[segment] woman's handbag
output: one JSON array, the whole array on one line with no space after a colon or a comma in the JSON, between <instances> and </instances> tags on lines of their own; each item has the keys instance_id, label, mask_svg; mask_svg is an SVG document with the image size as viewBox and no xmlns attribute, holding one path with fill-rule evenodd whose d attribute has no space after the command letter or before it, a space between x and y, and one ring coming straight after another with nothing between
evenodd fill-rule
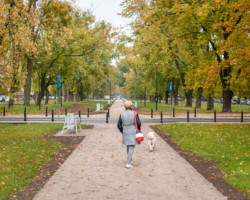
<instances>
[{"instance_id":1,"label":"woman's handbag","mask_svg":"<svg viewBox=\"0 0 250 200\"><path fill-rule=\"evenodd\" d=\"M139 143L143 141L144 139L143 133L138 129L136 117L136 115L134 111L134 116L136 128L136 141Z\"/></svg>"}]
</instances>

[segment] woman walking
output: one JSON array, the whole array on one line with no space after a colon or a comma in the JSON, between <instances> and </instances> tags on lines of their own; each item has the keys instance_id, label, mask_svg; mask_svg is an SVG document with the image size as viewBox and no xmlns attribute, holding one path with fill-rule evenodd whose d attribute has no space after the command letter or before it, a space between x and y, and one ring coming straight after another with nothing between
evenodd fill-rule
<instances>
[{"instance_id":1,"label":"woman walking","mask_svg":"<svg viewBox=\"0 0 250 200\"><path fill-rule=\"evenodd\" d=\"M122 143L127 146L127 161L126 168L130 168L133 167L132 164L132 158L135 146L135 145L139 144L136 140L136 133L135 118L134 116L136 116L137 125L139 130L141 129L141 123L139 117L137 113L134 114L132 101L126 101L124 104L126 111L122 113L121 114L119 118L117 126L120 131L123 135L123 141Z\"/></svg>"}]
</instances>

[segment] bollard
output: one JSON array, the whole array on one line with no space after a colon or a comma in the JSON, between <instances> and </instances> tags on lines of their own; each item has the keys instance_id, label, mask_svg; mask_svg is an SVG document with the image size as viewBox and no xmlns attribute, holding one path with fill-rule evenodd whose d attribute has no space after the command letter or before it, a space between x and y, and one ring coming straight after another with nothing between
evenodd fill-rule
<instances>
[{"instance_id":1,"label":"bollard","mask_svg":"<svg viewBox=\"0 0 250 200\"><path fill-rule=\"evenodd\" d=\"M5 116L5 105L3 111L3 116Z\"/></svg>"},{"instance_id":2,"label":"bollard","mask_svg":"<svg viewBox=\"0 0 250 200\"><path fill-rule=\"evenodd\" d=\"M216 122L216 110L214 110L214 122Z\"/></svg>"},{"instance_id":3,"label":"bollard","mask_svg":"<svg viewBox=\"0 0 250 200\"><path fill-rule=\"evenodd\" d=\"M163 123L163 115L161 110L161 123Z\"/></svg>"},{"instance_id":4,"label":"bollard","mask_svg":"<svg viewBox=\"0 0 250 200\"><path fill-rule=\"evenodd\" d=\"M110 117L110 110L108 108L108 117Z\"/></svg>"},{"instance_id":5,"label":"bollard","mask_svg":"<svg viewBox=\"0 0 250 200\"><path fill-rule=\"evenodd\" d=\"M81 112L79 110L79 117L81 123Z\"/></svg>"},{"instance_id":6,"label":"bollard","mask_svg":"<svg viewBox=\"0 0 250 200\"><path fill-rule=\"evenodd\" d=\"M65 108L65 115L67 115L67 108Z\"/></svg>"},{"instance_id":7,"label":"bollard","mask_svg":"<svg viewBox=\"0 0 250 200\"><path fill-rule=\"evenodd\" d=\"M48 110L46 106L46 118L48 115Z\"/></svg>"},{"instance_id":8,"label":"bollard","mask_svg":"<svg viewBox=\"0 0 250 200\"><path fill-rule=\"evenodd\" d=\"M151 118L153 118L153 109L151 107Z\"/></svg>"},{"instance_id":9,"label":"bollard","mask_svg":"<svg viewBox=\"0 0 250 200\"><path fill-rule=\"evenodd\" d=\"M189 110L187 110L187 122L189 122Z\"/></svg>"},{"instance_id":10,"label":"bollard","mask_svg":"<svg viewBox=\"0 0 250 200\"><path fill-rule=\"evenodd\" d=\"M28 120L26 118L26 106L24 109L24 121Z\"/></svg>"},{"instance_id":11,"label":"bollard","mask_svg":"<svg viewBox=\"0 0 250 200\"><path fill-rule=\"evenodd\" d=\"M89 109L88 107L87 113L87 117L89 117Z\"/></svg>"},{"instance_id":12,"label":"bollard","mask_svg":"<svg viewBox=\"0 0 250 200\"><path fill-rule=\"evenodd\" d=\"M52 109L52 122L54 122L54 111Z\"/></svg>"},{"instance_id":13,"label":"bollard","mask_svg":"<svg viewBox=\"0 0 250 200\"><path fill-rule=\"evenodd\" d=\"M241 112L241 122L243 122L243 109Z\"/></svg>"},{"instance_id":14,"label":"bollard","mask_svg":"<svg viewBox=\"0 0 250 200\"><path fill-rule=\"evenodd\" d=\"M108 123L108 111L106 114L106 123Z\"/></svg>"},{"instance_id":15,"label":"bollard","mask_svg":"<svg viewBox=\"0 0 250 200\"><path fill-rule=\"evenodd\" d=\"M173 108L173 117L175 117L175 108Z\"/></svg>"},{"instance_id":16,"label":"bollard","mask_svg":"<svg viewBox=\"0 0 250 200\"><path fill-rule=\"evenodd\" d=\"M196 119L196 108L194 108L194 116Z\"/></svg>"}]
</instances>

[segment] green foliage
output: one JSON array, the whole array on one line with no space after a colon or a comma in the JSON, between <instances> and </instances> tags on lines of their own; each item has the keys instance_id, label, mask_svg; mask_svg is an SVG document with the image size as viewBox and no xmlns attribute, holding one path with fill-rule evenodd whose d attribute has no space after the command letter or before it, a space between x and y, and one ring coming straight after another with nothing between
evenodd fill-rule
<instances>
[{"instance_id":1,"label":"green foliage","mask_svg":"<svg viewBox=\"0 0 250 200\"><path fill-rule=\"evenodd\" d=\"M57 100L55 105L54 102L55 101L49 101L49 104L47 105L41 104L41 108L39 111L39 106L36 105L34 101L31 101L31 105L28 107L26 107L26 111L27 115L32 114L40 114L44 115L46 111L46 106L48 110L48 114L51 115L51 110L57 111L58 107ZM96 104L98 103L102 104L104 108L108 105L108 102L106 101L80 101L78 102L63 102L62 106L60 106L60 109L64 109L74 105L77 104L83 104L85 105L81 108L84 109L85 109L87 113L87 108L96 108ZM24 114L24 108L22 104L22 102L21 101L19 105L15 105L11 108L10 109L5 105L8 103L0 104L0 116L1 114L2 116L4 107L5 107L5 111L6 115L11 114Z\"/></svg>"},{"instance_id":2,"label":"green foliage","mask_svg":"<svg viewBox=\"0 0 250 200\"><path fill-rule=\"evenodd\" d=\"M30 88L34 91L40 91L37 103L45 96L46 91L55 92L56 76L61 74L63 90L71 95L73 101L73 96L77 95L81 100L86 96L91 94L106 81L107 78L111 78L116 69L111 64L114 45L112 40L116 34L111 25L104 21L95 21L94 17L90 11L82 11L73 4L62 0L38 0L34 1L30 0L22 1L1 1L0 6L0 11L3 17L0 20L0 69L1 73L0 80L0 94L11 95L12 100L15 94L25 88L25 105L29 105Z\"/></svg>"},{"instance_id":3,"label":"green foliage","mask_svg":"<svg viewBox=\"0 0 250 200\"><path fill-rule=\"evenodd\" d=\"M34 124L22 125L0 124L0 147L1 151L0 156L0 191L1 189L0 198L2 200L7 198L13 193L22 189L25 185L29 184L32 179L36 176L42 164L46 163L49 159L55 155L62 146L53 139L42 139L43 135L62 128L62 124Z\"/></svg>"},{"instance_id":4,"label":"green foliage","mask_svg":"<svg viewBox=\"0 0 250 200\"><path fill-rule=\"evenodd\" d=\"M201 105L201 109L197 108L196 111L198 116L199 113L213 113L215 109L217 112L217 113L221 111L222 109L222 104L218 103L215 103L214 106L214 110L207 110L207 103L202 103ZM193 108L187 107L185 107L185 102L179 102L179 105L177 106L171 106L171 112L173 112L173 108L175 108L175 112L178 113L186 113L188 109L190 113L194 113L194 107L195 103L193 101ZM232 105L232 112L235 113L239 113L243 110L244 113L249 113L250 111L250 106L242 105ZM144 107L144 102L138 102L138 106L141 110L150 111L152 107L154 111L155 109L155 103L153 102L146 102L146 107ZM158 103L158 111L167 112L169 113L170 111L170 105L168 104L162 103ZM240 115L239 116L240 118Z\"/></svg>"},{"instance_id":5,"label":"green foliage","mask_svg":"<svg viewBox=\"0 0 250 200\"><path fill-rule=\"evenodd\" d=\"M183 148L194 151L197 154L204 157L207 160L219 162L219 169L223 171L225 180L229 182L233 186L242 190L249 193L250 187L250 176L249 145L249 134L250 124L214 124L210 125L206 124L168 124L170 125L156 126L165 131L167 134L172 136L173 140Z\"/></svg>"},{"instance_id":6,"label":"green foliage","mask_svg":"<svg viewBox=\"0 0 250 200\"><path fill-rule=\"evenodd\" d=\"M211 0L207 1L157 0L159 1L134 0L136 1L124 0L122 4L123 6L122 16L133 19L131 26L133 31L134 41L130 51L124 54L127 58L136 56L136 60L143 60L140 64L139 69L147 74L151 78L147 80L148 87L148 94L154 94L154 79L156 72L155 63L158 63L158 84L159 94L163 94L168 88L166 87L172 79L175 85L181 81L183 89L188 100L192 91L202 87L204 93L212 96L220 90L223 100L223 112L231 112L231 99L233 95L245 96L249 96L249 68L247 63L249 62L249 56L247 57L249 50L248 46L249 42L248 32L249 16L248 12L249 4L247 1L230 1L220 0L215 2ZM133 76L134 71L131 70L127 76L126 82L136 81L137 77Z\"/></svg>"}]
</instances>

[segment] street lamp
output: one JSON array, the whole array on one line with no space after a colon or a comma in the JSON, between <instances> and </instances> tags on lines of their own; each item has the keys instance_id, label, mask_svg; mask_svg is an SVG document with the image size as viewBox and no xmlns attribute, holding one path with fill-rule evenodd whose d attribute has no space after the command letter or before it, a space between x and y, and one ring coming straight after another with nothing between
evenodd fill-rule
<instances>
[{"instance_id":1,"label":"street lamp","mask_svg":"<svg viewBox=\"0 0 250 200\"><path fill-rule=\"evenodd\" d=\"M144 88L144 107L146 107L146 83L145 81ZM146 73L144 73L144 81L146 77Z\"/></svg>"},{"instance_id":2,"label":"street lamp","mask_svg":"<svg viewBox=\"0 0 250 200\"><path fill-rule=\"evenodd\" d=\"M155 63L156 69L156 75L155 73L156 77L156 91L155 95L156 93L155 97L156 107L156 112L157 110L158 96L158 94L157 89L158 91L157 84L157 65L159 65L159 63Z\"/></svg>"},{"instance_id":3,"label":"street lamp","mask_svg":"<svg viewBox=\"0 0 250 200\"><path fill-rule=\"evenodd\" d=\"M107 79L108 83L109 81L110 87L110 96L109 94L110 98L110 104L111 102L111 81Z\"/></svg>"},{"instance_id":4,"label":"street lamp","mask_svg":"<svg viewBox=\"0 0 250 200\"><path fill-rule=\"evenodd\" d=\"M110 84L110 104L111 102L111 81L109 82Z\"/></svg>"},{"instance_id":5,"label":"street lamp","mask_svg":"<svg viewBox=\"0 0 250 200\"><path fill-rule=\"evenodd\" d=\"M40 71L38 68L38 88L39 90L38 95L38 99L39 111L41 106L40 93ZM36 64L40 65L43 63L41 62L36 62Z\"/></svg>"}]
</instances>

